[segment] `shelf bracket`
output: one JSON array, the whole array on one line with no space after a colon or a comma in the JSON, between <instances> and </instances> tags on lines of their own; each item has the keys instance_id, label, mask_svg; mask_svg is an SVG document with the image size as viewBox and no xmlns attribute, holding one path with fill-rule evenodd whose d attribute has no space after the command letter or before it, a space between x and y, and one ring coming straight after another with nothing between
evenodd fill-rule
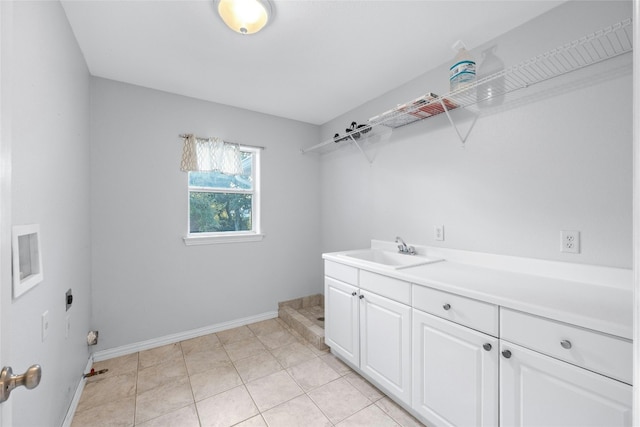
<instances>
[{"instance_id":1,"label":"shelf bracket","mask_svg":"<svg viewBox=\"0 0 640 427\"><path fill-rule=\"evenodd\" d=\"M464 148L467 139L473 126L473 124L465 136L462 135L452 118L448 108L447 107L442 97L441 98L440 96L439 101L451 125L455 131L462 144L462 148ZM475 123L475 118L474 121Z\"/></svg>"},{"instance_id":2,"label":"shelf bracket","mask_svg":"<svg viewBox=\"0 0 640 427\"><path fill-rule=\"evenodd\" d=\"M373 160L369 158L369 157L366 153L361 146L353 136L354 135L349 134L349 137L351 140L359 150L368 162L370 164L374 163L373 162Z\"/></svg>"}]
</instances>

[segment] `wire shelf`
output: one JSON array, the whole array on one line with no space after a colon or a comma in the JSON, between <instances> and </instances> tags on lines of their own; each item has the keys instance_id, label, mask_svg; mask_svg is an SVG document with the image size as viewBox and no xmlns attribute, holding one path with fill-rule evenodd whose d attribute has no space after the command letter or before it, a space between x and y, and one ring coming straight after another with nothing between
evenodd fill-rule
<instances>
[{"instance_id":1,"label":"wire shelf","mask_svg":"<svg viewBox=\"0 0 640 427\"><path fill-rule=\"evenodd\" d=\"M432 93L428 93L412 101L394 108L371 118L365 130L370 133L363 138L378 134L376 127L396 128L446 112L450 120L449 111L456 108L464 108L501 96L627 53L633 50L632 38L633 26L630 18L524 61L516 65L480 79L461 89L439 96ZM329 140L301 150L305 153L323 150L327 146L335 146L337 142L348 141L355 142L359 149L362 150L356 139L344 137L337 141Z\"/></svg>"},{"instance_id":2,"label":"wire shelf","mask_svg":"<svg viewBox=\"0 0 640 427\"><path fill-rule=\"evenodd\" d=\"M633 51L632 34L633 28L631 19L627 19L559 47L484 78L478 80L472 85L463 89L445 94L444 98L451 100L460 106L465 107L539 83L621 55Z\"/></svg>"}]
</instances>

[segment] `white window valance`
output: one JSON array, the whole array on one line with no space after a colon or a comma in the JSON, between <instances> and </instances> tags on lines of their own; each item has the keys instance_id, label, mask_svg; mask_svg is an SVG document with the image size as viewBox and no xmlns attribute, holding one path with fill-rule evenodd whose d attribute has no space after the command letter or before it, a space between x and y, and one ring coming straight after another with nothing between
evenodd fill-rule
<instances>
[{"instance_id":1,"label":"white window valance","mask_svg":"<svg viewBox=\"0 0 640 427\"><path fill-rule=\"evenodd\" d=\"M192 134L182 135L184 144L180 170L187 171L218 172L229 175L242 175L242 166L240 148L238 144L230 143L224 141L216 137L204 138L200 138L196 137Z\"/></svg>"}]
</instances>

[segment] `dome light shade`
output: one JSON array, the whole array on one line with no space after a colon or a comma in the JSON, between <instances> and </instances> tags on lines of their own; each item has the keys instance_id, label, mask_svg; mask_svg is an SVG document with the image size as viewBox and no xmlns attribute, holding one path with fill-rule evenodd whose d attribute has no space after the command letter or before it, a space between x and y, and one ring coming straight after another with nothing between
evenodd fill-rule
<instances>
[{"instance_id":1,"label":"dome light shade","mask_svg":"<svg viewBox=\"0 0 640 427\"><path fill-rule=\"evenodd\" d=\"M253 34L258 32L268 23L271 13L271 6L268 0L217 0L217 9L218 13L227 26L238 33L245 34Z\"/></svg>"}]
</instances>

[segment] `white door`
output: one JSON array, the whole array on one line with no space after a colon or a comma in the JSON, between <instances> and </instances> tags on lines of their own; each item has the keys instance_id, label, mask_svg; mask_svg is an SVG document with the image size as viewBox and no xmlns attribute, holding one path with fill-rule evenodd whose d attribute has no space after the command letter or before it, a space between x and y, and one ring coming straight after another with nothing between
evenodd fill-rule
<instances>
[{"instance_id":1,"label":"white door","mask_svg":"<svg viewBox=\"0 0 640 427\"><path fill-rule=\"evenodd\" d=\"M412 407L435 425L446 426L498 426L498 384L499 340L494 337L417 310L413 310L413 400Z\"/></svg>"},{"instance_id":2,"label":"white door","mask_svg":"<svg viewBox=\"0 0 640 427\"><path fill-rule=\"evenodd\" d=\"M354 286L345 283L325 276L325 343L331 348L333 352L337 353L355 366L359 366L359 329L358 324L359 320L358 315L358 289Z\"/></svg>"},{"instance_id":3,"label":"white door","mask_svg":"<svg viewBox=\"0 0 640 427\"><path fill-rule=\"evenodd\" d=\"M11 340L10 333L12 286L11 259L11 133L11 77L13 2L7 1L0 1L0 368L9 365ZM10 396L10 391L15 387L26 385L29 389L37 386L40 380L40 368L24 372L13 373L9 370L2 369L3 393L5 397ZM10 399L0 403L0 426L12 426L12 403Z\"/></svg>"},{"instance_id":4,"label":"white door","mask_svg":"<svg viewBox=\"0 0 640 427\"><path fill-rule=\"evenodd\" d=\"M632 421L632 386L623 383L570 364L510 343L502 342L500 362L500 414L501 426L559 426L566 427L609 426L630 426Z\"/></svg>"},{"instance_id":5,"label":"white door","mask_svg":"<svg viewBox=\"0 0 640 427\"><path fill-rule=\"evenodd\" d=\"M364 373L376 381L390 392L407 404L411 405L411 308L405 305L380 296L371 292L360 290L360 367Z\"/></svg>"},{"instance_id":6,"label":"white door","mask_svg":"<svg viewBox=\"0 0 640 427\"><path fill-rule=\"evenodd\" d=\"M8 315L10 311L10 294L11 284L10 263L10 256L7 252L10 248L10 217L11 213L9 208L10 194L7 190L9 183L8 166L10 162L8 146L10 140L9 123L7 112L8 95L9 91L7 67L9 63L8 53L11 46L9 42L10 30L11 3L3 1L0 4L0 369L8 359L9 350L8 323ZM10 401L0 404L0 427L11 425Z\"/></svg>"}]
</instances>

